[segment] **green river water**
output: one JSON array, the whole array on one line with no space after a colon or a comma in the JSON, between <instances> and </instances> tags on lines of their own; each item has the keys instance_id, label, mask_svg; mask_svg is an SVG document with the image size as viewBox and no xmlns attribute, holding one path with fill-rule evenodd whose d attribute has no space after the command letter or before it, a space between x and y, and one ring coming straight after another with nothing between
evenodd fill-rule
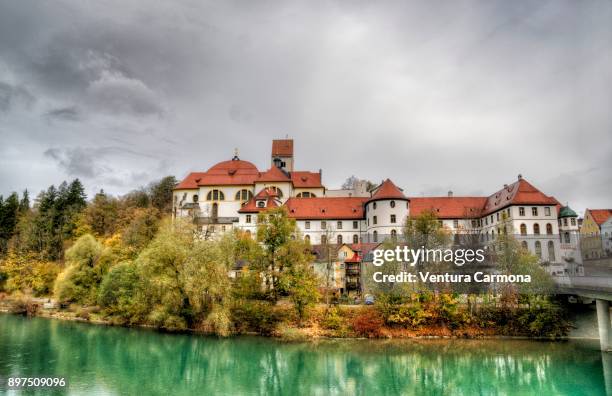
<instances>
[{"instance_id":1,"label":"green river water","mask_svg":"<svg viewBox=\"0 0 612 396\"><path fill-rule=\"evenodd\" d=\"M140 329L129 329L0 314L0 394L21 394L5 387L7 376L34 377L46 376L65 377L69 385L63 389L28 390L25 394L146 395L292 395L481 395L606 395L604 368L610 366L609 356L598 351L596 342L548 342L505 340L439 340L397 341L337 340L312 343L287 343L260 337L239 337L227 339L189 335L166 334Z\"/></svg>"}]
</instances>

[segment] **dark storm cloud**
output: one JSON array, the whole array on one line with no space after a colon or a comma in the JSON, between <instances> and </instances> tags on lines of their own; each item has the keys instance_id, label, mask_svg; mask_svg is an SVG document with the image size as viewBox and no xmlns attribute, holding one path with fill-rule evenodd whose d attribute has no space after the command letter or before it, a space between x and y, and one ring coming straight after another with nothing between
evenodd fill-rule
<instances>
[{"instance_id":1,"label":"dark storm cloud","mask_svg":"<svg viewBox=\"0 0 612 396\"><path fill-rule=\"evenodd\" d=\"M180 178L189 171L205 169L232 156L234 147L260 168L268 166L270 139L288 135L296 140L296 167L313 170L323 169L325 183L332 189L352 174L378 181L389 176L409 194L489 194L522 174L546 192L581 209L587 206L612 206L612 142L609 137L612 126L612 4L607 1L413 1L399 2L287 1L283 2L205 1L155 2L105 0L93 2L36 0L29 2L4 2L0 7L0 133L4 144L0 149L0 193L24 188L23 169L31 169L35 189L79 174L92 189L103 188L118 194L171 172Z\"/></svg>"},{"instance_id":2,"label":"dark storm cloud","mask_svg":"<svg viewBox=\"0 0 612 396\"><path fill-rule=\"evenodd\" d=\"M66 107L54 109L46 113L46 116L50 119L56 119L68 121L77 121L81 120L81 114L79 110L76 106L69 106L71 107Z\"/></svg>"}]
</instances>

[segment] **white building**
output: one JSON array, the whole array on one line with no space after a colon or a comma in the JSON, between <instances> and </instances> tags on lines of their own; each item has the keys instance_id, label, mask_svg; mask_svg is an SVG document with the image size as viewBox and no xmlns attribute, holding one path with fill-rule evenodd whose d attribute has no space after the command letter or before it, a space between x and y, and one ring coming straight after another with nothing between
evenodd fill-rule
<instances>
[{"instance_id":1,"label":"white building","mask_svg":"<svg viewBox=\"0 0 612 396\"><path fill-rule=\"evenodd\" d=\"M562 263L569 257L575 257L577 232L576 215L571 209L565 211L554 197L547 196L519 175L517 180L489 196L479 197L455 197L451 192L445 197L407 197L389 178L367 192L364 185L358 184L351 190L327 190L322 183L322 172L294 171L293 139L273 140L270 169L259 171L255 165L236 156L230 160L218 163L205 172L192 172L175 187L173 214L177 217L191 217L207 236L236 227L252 234L256 232L256 221L258 212L272 207L285 206L290 217L294 218L303 236L313 244L329 243L374 243L400 234L407 217L418 215L424 211L433 211L444 227L454 234L475 234L485 244L493 242L500 233L513 233L524 247L538 256L543 262ZM571 242L565 242L567 234Z\"/></svg>"}]
</instances>

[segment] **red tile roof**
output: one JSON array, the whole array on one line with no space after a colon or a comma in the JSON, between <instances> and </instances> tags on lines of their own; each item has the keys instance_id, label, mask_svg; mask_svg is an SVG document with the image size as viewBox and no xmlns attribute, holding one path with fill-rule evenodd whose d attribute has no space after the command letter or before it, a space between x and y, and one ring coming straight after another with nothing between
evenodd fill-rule
<instances>
[{"instance_id":1,"label":"red tile roof","mask_svg":"<svg viewBox=\"0 0 612 396\"><path fill-rule=\"evenodd\" d=\"M612 209L587 209L586 211L590 212L591 216L596 223L601 226L611 215L612 217Z\"/></svg>"},{"instance_id":2,"label":"red tile roof","mask_svg":"<svg viewBox=\"0 0 612 396\"><path fill-rule=\"evenodd\" d=\"M352 250L356 252L361 252L361 256L365 256L366 254L380 245L382 244L378 242L376 243L367 243L347 244L351 250Z\"/></svg>"},{"instance_id":3,"label":"red tile roof","mask_svg":"<svg viewBox=\"0 0 612 396\"><path fill-rule=\"evenodd\" d=\"M410 199L410 216L417 216L426 211L433 211L438 218L447 219L453 219L476 218L480 216L483 208L487 199L486 197L415 197Z\"/></svg>"},{"instance_id":4,"label":"red tile roof","mask_svg":"<svg viewBox=\"0 0 612 396\"><path fill-rule=\"evenodd\" d=\"M293 139L275 139L272 143L272 156L293 156Z\"/></svg>"},{"instance_id":5,"label":"red tile roof","mask_svg":"<svg viewBox=\"0 0 612 396\"><path fill-rule=\"evenodd\" d=\"M294 188L322 188L323 186L321 182L321 175L319 172L299 171L295 171L290 174L291 178Z\"/></svg>"},{"instance_id":6,"label":"red tile roof","mask_svg":"<svg viewBox=\"0 0 612 396\"><path fill-rule=\"evenodd\" d=\"M279 205L276 199L278 196L277 192L270 188L265 188L258 193L252 198L248 201L239 209L239 213L257 213L274 207L278 207ZM261 200L265 198L265 207L258 207L256 202Z\"/></svg>"},{"instance_id":7,"label":"red tile roof","mask_svg":"<svg viewBox=\"0 0 612 396\"><path fill-rule=\"evenodd\" d=\"M361 262L361 258L358 253L354 253L351 257L344 260L345 263L359 263Z\"/></svg>"},{"instance_id":8,"label":"red tile roof","mask_svg":"<svg viewBox=\"0 0 612 396\"><path fill-rule=\"evenodd\" d=\"M373 196L368 200L370 201L384 199L402 199L407 200L407 198L402 192L390 179L386 179L376 190Z\"/></svg>"},{"instance_id":9,"label":"red tile roof","mask_svg":"<svg viewBox=\"0 0 612 396\"><path fill-rule=\"evenodd\" d=\"M265 172L261 173L260 174L256 182L289 182L290 180L289 176L276 166L273 166Z\"/></svg>"},{"instance_id":10,"label":"red tile roof","mask_svg":"<svg viewBox=\"0 0 612 396\"><path fill-rule=\"evenodd\" d=\"M197 172L191 173L174 189L185 189L196 188L200 186L229 185L244 185L253 184L259 176L259 172L254 164L237 159L220 162L205 172Z\"/></svg>"},{"instance_id":11,"label":"red tile roof","mask_svg":"<svg viewBox=\"0 0 612 396\"><path fill-rule=\"evenodd\" d=\"M544 194L528 182L521 178L516 182L507 186L488 197L410 197L410 216L416 216L427 210L433 210L437 217L445 219L466 219L480 217L499 210L511 205L548 205L555 206L558 211L561 205L554 197L550 197Z\"/></svg>"},{"instance_id":12,"label":"red tile roof","mask_svg":"<svg viewBox=\"0 0 612 396\"><path fill-rule=\"evenodd\" d=\"M285 204L288 210L289 217L300 219L362 219L364 216L364 204L367 198L355 197L318 197L316 198L289 198Z\"/></svg>"},{"instance_id":13,"label":"red tile roof","mask_svg":"<svg viewBox=\"0 0 612 396\"><path fill-rule=\"evenodd\" d=\"M198 182L205 174L205 172L192 172L187 175L174 189L176 190L187 189L197 189L198 187Z\"/></svg>"},{"instance_id":14,"label":"red tile roof","mask_svg":"<svg viewBox=\"0 0 612 396\"><path fill-rule=\"evenodd\" d=\"M524 179L520 178L517 182L511 184L488 197L483 210L484 215L491 213L511 205L551 205L555 206L558 204L557 200L544 194Z\"/></svg>"}]
</instances>

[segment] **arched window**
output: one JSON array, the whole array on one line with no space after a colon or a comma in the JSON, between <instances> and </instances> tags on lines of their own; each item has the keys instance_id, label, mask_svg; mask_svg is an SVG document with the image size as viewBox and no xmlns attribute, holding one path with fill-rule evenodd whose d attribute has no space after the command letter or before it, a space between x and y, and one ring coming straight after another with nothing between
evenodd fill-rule
<instances>
[{"instance_id":1,"label":"arched window","mask_svg":"<svg viewBox=\"0 0 612 396\"><path fill-rule=\"evenodd\" d=\"M268 187L276 192L277 196L280 198L284 197L283 196L282 190L279 188L275 186Z\"/></svg>"},{"instance_id":2,"label":"arched window","mask_svg":"<svg viewBox=\"0 0 612 396\"><path fill-rule=\"evenodd\" d=\"M567 244L571 243L570 242L570 234L569 232L565 232L564 235L565 241L563 241Z\"/></svg>"},{"instance_id":3,"label":"arched window","mask_svg":"<svg viewBox=\"0 0 612 396\"><path fill-rule=\"evenodd\" d=\"M394 228L392 231L391 229L391 237L393 241L396 241L397 239L397 232Z\"/></svg>"},{"instance_id":4,"label":"arched window","mask_svg":"<svg viewBox=\"0 0 612 396\"><path fill-rule=\"evenodd\" d=\"M344 242L343 241L342 235L338 235L337 238L337 244L340 245Z\"/></svg>"},{"instance_id":5,"label":"arched window","mask_svg":"<svg viewBox=\"0 0 612 396\"><path fill-rule=\"evenodd\" d=\"M305 192L301 192L296 195L297 198L315 198L316 196L315 194L307 191Z\"/></svg>"},{"instance_id":6,"label":"arched window","mask_svg":"<svg viewBox=\"0 0 612 396\"><path fill-rule=\"evenodd\" d=\"M377 216L373 216L373 224L376 225L377 223Z\"/></svg>"},{"instance_id":7,"label":"arched window","mask_svg":"<svg viewBox=\"0 0 612 396\"><path fill-rule=\"evenodd\" d=\"M549 223L547 223L546 226L546 232L548 235L552 235L553 233L553 228L551 224Z\"/></svg>"},{"instance_id":8,"label":"arched window","mask_svg":"<svg viewBox=\"0 0 612 396\"><path fill-rule=\"evenodd\" d=\"M541 259L542 257L542 250L540 241L536 241L535 244L535 253L537 257Z\"/></svg>"},{"instance_id":9,"label":"arched window","mask_svg":"<svg viewBox=\"0 0 612 396\"><path fill-rule=\"evenodd\" d=\"M377 231L374 231L373 234L373 242L378 242L378 235Z\"/></svg>"},{"instance_id":10,"label":"arched window","mask_svg":"<svg viewBox=\"0 0 612 396\"><path fill-rule=\"evenodd\" d=\"M327 236L325 235L321 235L321 244L326 244L327 242Z\"/></svg>"},{"instance_id":11,"label":"arched window","mask_svg":"<svg viewBox=\"0 0 612 396\"><path fill-rule=\"evenodd\" d=\"M548 258L549 262L554 262L556 261L554 244L553 241L548 241Z\"/></svg>"},{"instance_id":12,"label":"arched window","mask_svg":"<svg viewBox=\"0 0 612 396\"><path fill-rule=\"evenodd\" d=\"M235 200L240 201L246 201L250 200L253 196L252 192L246 189L241 189L243 190L238 191L235 196Z\"/></svg>"},{"instance_id":13,"label":"arched window","mask_svg":"<svg viewBox=\"0 0 612 396\"><path fill-rule=\"evenodd\" d=\"M491 240L494 240L495 238L495 230L492 229L491 232Z\"/></svg>"},{"instance_id":14,"label":"arched window","mask_svg":"<svg viewBox=\"0 0 612 396\"><path fill-rule=\"evenodd\" d=\"M373 209L374 211L377 207L377 203L375 201L373 204Z\"/></svg>"},{"instance_id":15,"label":"arched window","mask_svg":"<svg viewBox=\"0 0 612 396\"><path fill-rule=\"evenodd\" d=\"M522 235L526 235L527 233L527 228L526 224L522 223L520 226L520 234Z\"/></svg>"},{"instance_id":16,"label":"arched window","mask_svg":"<svg viewBox=\"0 0 612 396\"><path fill-rule=\"evenodd\" d=\"M211 190L207 195L207 201L215 201L219 200L221 201L225 199L222 191L215 189L213 190Z\"/></svg>"},{"instance_id":17,"label":"arched window","mask_svg":"<svg viewBox=\"0 0 612 396\"><path fill-rule=\"evenodd\" d=\"M354 234L353 237L353 243L355 243L355 244L359 242L359 238L357 234Z\"/></svg>"},{"instance_id":18,"label":"arched window","mask_svg":"<svg viewBox=\"0 0 612 396\"><path fill-rule=\"evenodd\" d=\"M528 246L527 241L522 241L521 244L522 248L527 251L528 250Z\"/></svg>"},{"instance_id":19,"label":"arched window","mask_svg":"<svg viewBox=\"0 0 612 396\"><path fill-rule=\"evenodd\" d=\"M395 207L395 201L390 201L390 207L393 208Z\"/></svg>"},{"instance_id":20,"label":"arched window","mask_svg":"<svg viewBox=\"0 0 612 396\"><path fill-rule=\"evenodd\" d=\"M533 227L533 231L534 235L539 235L540 233L540 229L539 224L535 223Z\"/></svg>"},{"instance_id":21,"label":"arched window","mask_svg":"<svg viewBox=\"0 0 612 396\"><path fill-rule=\"evenodd\" d=\"M304 239L306 242L310 242L310 237L309 235L305 235Z\"/></svg>"},{"instance_id":22,"label":"arched window","mask_svg":"<svg viewBox=\"0 0 612 396\"><path fill-rule=\"evenodd\" d=\"M198 202L198 196L199 195L195 194L193 196L193 202L196 203Z\"/></svg>"}]
</instances>

